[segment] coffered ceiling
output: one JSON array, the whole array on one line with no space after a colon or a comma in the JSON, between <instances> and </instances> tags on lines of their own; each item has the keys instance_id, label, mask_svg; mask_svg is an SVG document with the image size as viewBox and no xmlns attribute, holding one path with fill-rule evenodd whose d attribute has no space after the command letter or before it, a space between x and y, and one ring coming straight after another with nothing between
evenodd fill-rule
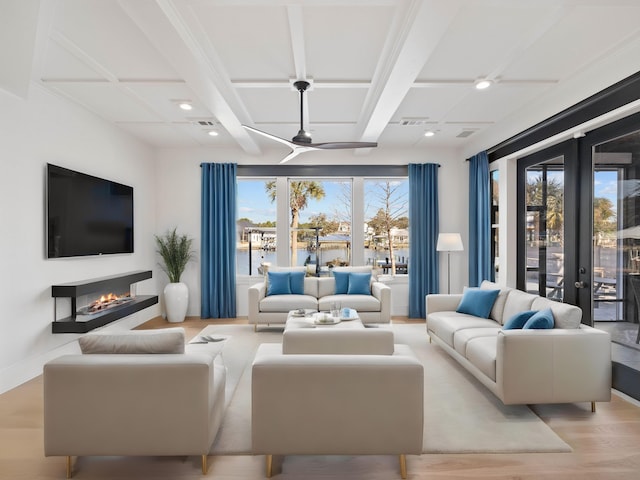
<instances>
[{"instance_id":1,"label":"coffered ceiling","mask_svg":"<svg viewBox=\"0 0 640 480\"><path fill-rule=\"evenodd\" d=\"M40 9L32 79L51 91L81 105L152 146L163 147L236 147L256 156L268 148L287 149L242 128L246 124L284 138L294 137L299 127L299 97L290 82L305 78L313 84L307 95L306 122L315 142L340 141L375 141L383 148L463 147L480 136L494 139L526 111L548 116L575 102L570 86L581 84L589 94L601 89L604 83L640 69L640 2L636 0L474 0L119 0L42 0ZM630 51L636 52L636 65L627 65L611 77L610 66L617 57L626 58ZM494 83L482 92L473 86L481 78ZM183 100L194 106L187 112L177 106ZM436 134L425 138L428 129Z\"/></svg>"}]
</instances>

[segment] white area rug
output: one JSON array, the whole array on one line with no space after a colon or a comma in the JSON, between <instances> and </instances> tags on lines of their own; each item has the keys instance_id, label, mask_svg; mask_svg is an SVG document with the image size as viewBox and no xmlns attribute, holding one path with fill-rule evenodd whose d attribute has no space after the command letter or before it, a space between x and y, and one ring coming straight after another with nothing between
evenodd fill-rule
<instances>
[{"instance_id":1,"label":"white area rug","mask_svg":"<svg viewBox=\"0 0 640 480\"><path fill-rule=\"evenodd\" d=\"M424 325L420 324L398 324L383 328L393 328L397 343L408 344L425 366L425 407L423 453L504 453L527 452L570 452L571 448L526 406L506 406L435 344L429 344ZM207 326L200 334L232 336L224 343L223 358L228 370L227 389L227 407L224 419L211 453L217 455L242 455L251 453L251 364L258 345L262 343L282 343L282 329L254 331L252 325Z\"/></svg>"}]
</instances>

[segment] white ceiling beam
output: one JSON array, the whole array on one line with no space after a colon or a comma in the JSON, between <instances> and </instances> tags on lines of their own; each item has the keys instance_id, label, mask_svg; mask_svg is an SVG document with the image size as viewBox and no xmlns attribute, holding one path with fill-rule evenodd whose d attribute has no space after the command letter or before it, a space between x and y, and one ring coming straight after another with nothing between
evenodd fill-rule
<instances>
[{"instance_id":1,"label":"white ceiling beam","mask_svg":"<svg viewBox=\"0 0 640 480\"><path fill-rule=\"evenodd\" d=\"M373 85L368 94L359 121L362 130L361 141L377 141L410 89L414 84L417 77L444 34L460 8L459 1L437 2L429 0L412 0L404 11L399 13L395 20L396 26L384 49L389 53L384 56L375 73Z\"/></svg>"},{"instance_id":2,"label":"white ceiling beam","mask_svg":"<svg viewBox=\"0 0 640 480\"><path fill-rule=\"evenodd\" d=\"M313 89L367 89L371 87L372 82L367 80L313 80ZM234 88L251 89L255 88L266 89L291 89L291 81L263 80L232 80L231 82ZM449 79L445 80L416 80L411 86L411 88L431 88L454 87L462 87L467 88L475 84L476 79ZM559 83L559 79L504 79L500 78L494 81L500 85L515 86L521 86L525 87L532 86L554 85ZM129 81L138 81L133 79Z\"/></svg>"},{"instance_id":3,"label":"white ceiling beam","mask_svg":"<svg viewBox=\"0 0 640 480\"><path fill-rule=\"evenodd\" d=\"M157 0L153 2L141 2L119 1L120 6L176 71L181 72L186 83L202 103L216 118L246 153L259 154L261 150L257 143L241 125L249 120L246 109L233 90L228 76L215 57L215 53L206 41L200 28L192 29L187 23L185 16L171 0ZM241 120L234 110L247 118ZM195 19L191 16L192 24Z\"/></svg>"}]
</instances>

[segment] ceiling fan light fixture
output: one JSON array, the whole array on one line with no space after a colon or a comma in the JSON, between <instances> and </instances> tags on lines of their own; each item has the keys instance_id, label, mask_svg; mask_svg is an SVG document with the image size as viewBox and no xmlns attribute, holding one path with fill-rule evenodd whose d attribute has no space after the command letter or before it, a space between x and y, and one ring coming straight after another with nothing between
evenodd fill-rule
<instances>
[{"instance_id":1,"label":"ceiling fan light fixture","mask_svg":"<svg viewBox=\"0 0 640 480\"><path fill-rule=\"evenodd\" d=\"M480 78L475 81L475 88L478 90L484 90L490 87L493 83L492 81L488 79Z\"/></svg>"}]
</instances>

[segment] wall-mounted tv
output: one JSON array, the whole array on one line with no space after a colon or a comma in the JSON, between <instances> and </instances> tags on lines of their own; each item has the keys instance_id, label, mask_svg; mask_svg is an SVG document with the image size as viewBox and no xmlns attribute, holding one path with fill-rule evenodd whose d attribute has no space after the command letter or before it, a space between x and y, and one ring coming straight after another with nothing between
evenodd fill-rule
<instances>
[{"instance_id":1,"label":"wall-mounted tv","mask_svg":"<svg viewBox=\"0 0 640 480\"><path fill-rule=\"evenodd\" d=\"M133 212L133 187L50 164L47 164L46 183L46 246L47 258L69 257L133 252L134 225Z\"/></svg>"}]
</instances>

